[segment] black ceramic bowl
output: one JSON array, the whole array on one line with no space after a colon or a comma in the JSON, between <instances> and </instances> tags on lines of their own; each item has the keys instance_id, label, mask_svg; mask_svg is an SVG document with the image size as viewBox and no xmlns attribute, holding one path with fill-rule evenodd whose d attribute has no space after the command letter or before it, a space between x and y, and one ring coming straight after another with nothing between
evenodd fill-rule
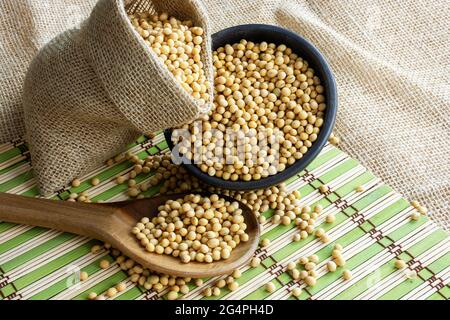
<instances>
[{"instance_id":1,"label":"black ceramic bowl","mask_svg":"<svg viewBox=\"0 0 450 320\"><path fill-rule=\"evenodd\" d=\"M259 24L248 24L228 28L212 35L213 50L228 44L238 43L242 38L257 43L264 41L277 44L284 44L308 62L310 67L314 69L316 74L321 80L325 90L325 95L327 106L325 112L324 123L319 134L317 139L305 155L283 171L274 175L255 181L244 181L240 180L236 181L225 180L202 172L197 165L193 164L186 158L180 159L184 165L187 171L200 180L210 185L232 190L252 190L265 188L279 184L303 170L319 153L326 143L332 131L335 121L338 103L336 86L333 74L328 64L322 54L309 42L297 34L282 28L276 26ZM172 150L174 146L171 139L172 129L167 129L164 133L170 149Z\"/></svg>"}]
</instances>

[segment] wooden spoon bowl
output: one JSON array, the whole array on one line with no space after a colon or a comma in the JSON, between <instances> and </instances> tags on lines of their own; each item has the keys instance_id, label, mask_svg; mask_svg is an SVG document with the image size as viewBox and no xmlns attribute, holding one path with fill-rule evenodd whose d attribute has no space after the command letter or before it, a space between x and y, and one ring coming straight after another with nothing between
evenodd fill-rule
<instances>
[{"instance_id":1,"label":"wooden spoon bowl","mask_svg":"<svg viewBox=\"0 0 450 320\"><path fill-rule=\"evenodd\" d=\"M201 263L197 262L183 263L177 258L165 254L161 255L148 252L145 249L130 231L142 217L152 217L158 214L157 208L168 200L176 200L190 193L183 194L164 195L146 199L123 202L100 204L90 204L32 198L8 194L0 194L0 220L11 222L45 227L87 236L109 243L125 255L147 268L160 273L184 277L201 278L230 273L250 260L256 250L259 240L259 224L255 216L248 206L238 203L243 211L244 220L247 225L246 232L249 236L249 241L240 243L232 252L229 259L216 261L212 263ZM229 201L237 201L224 195L219 196ZM208 193L199 193L204 196L208 196Z\"/></svg>"}]
</instances>

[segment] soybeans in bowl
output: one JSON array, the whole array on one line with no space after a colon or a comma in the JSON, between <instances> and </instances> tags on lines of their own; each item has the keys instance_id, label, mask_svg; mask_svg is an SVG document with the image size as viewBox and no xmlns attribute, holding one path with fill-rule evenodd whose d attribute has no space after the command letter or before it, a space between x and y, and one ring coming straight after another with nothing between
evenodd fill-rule
<instances>
[{"instance_id":1,"label":"soybeans in bowl","mask_svg":"<svg viewBox=\"0 0 450 320\"><path fill-rule=\"evenodd\" d=\"M333 76L327 64L320 53L304 39L293 33L278 27L263 25L245 25L227 29L213 35L214 55L214 108L200 119L175 130L166 130L165 134L172 152L186 167L188 171L206 183L227 189L241 190L266 188L280 183L304 169L322 149L331 133L335 118L337 105L336 90Z\"/></svg>"}]
</instances>

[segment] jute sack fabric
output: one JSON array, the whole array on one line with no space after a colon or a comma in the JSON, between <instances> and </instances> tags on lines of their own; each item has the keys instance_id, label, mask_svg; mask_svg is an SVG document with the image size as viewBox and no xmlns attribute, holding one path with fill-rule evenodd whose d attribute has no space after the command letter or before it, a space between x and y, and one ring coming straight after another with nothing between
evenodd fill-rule
<instances>
[{"instance_id":1,"label":"jute sack fabric","mask_svg":"<svg viewBox=\"0 0 450 320\"><path fill-rule=\"evenodd\" d=\"M176 126L196 118L210 106L212 101L201 105L185 91L166 67L143 41L129 21L127 13L138 11L166 11L184 20L191 18L195 24L204 28L205 34L209 36L209 29L204 8L199 1L134 1L128 4L126 12L123 0L100 0L89 17L79 28L66 31L49 42L38 54L31 64L26 77L23 90L23 101L26 136L41 193L48 194L67 184L73 179L84 174L101 165L105 160L123 150L125 146L142 133ZM206 74L212 83L210 38L206 37L203 59Z\"/></svg>"},{"instance_id":2,"label":"jute sack fabric","mask_svg":"<svg viewBox=\"0 0 450 320\"><path fill-rule=\"evenodd\" d=\"M430 209L430 216L443 227L449 228L450 164L449 126L450 112L450 57L447 52L450 45L448 25L448 3L444 0L431 1L417 0L328 1L324 0L204 0L210 19L212 33L226 27L247 23L264 23L275 24L291 29L309 40L322 51L327 58L337 79L340 105L337 120L336 131L342 140L340 147L360 161L382 179L411 199L417 199ZM82 19L87 17L96 0L58 0L54 1L30 0L25 2L13 0L0 0L5 10L0 10L0 94L0 141L6 141L23 133L22 107L20 103L21 83L30 60L44 42Z\"/></svg>"},{"instance_id":3,"label":"jute sack fabric","mask_svg":"<svg viewBox=\"0 0 450 320\"><path fill-rule=\"evenodd\" d=\"M0 0L0 122L0 144L23 136L25 131L25 124L23 118L22 96L21 96L23 83L26 71L31 61L35 55L47 42L58 34L77 25L87 17L92 8L95 1L86 1L60 0L56 1L42 0L29 0L25 1L9 0Z\"/></svg>"}]
</instances>

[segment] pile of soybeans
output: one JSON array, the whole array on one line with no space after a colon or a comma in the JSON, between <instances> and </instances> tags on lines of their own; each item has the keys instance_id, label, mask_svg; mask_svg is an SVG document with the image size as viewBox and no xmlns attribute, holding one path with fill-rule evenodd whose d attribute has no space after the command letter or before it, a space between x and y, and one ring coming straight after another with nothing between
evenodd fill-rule
<instances>
[{"instance_id":1,"label":"pile of soybeans","mask_svg":"<svg viewBox=\"0 0 450 320\"><path fill-rule=\"evenodd\" d=\"M284 45L263 42L258 43L242 40L238 43L228 44L219 48L212 54L215 74L213 109L196 121L182 126L180 132L188 130L188 139L180 139L182 146L179 150L197 163L202 171L225 180L259 180L282 171L305 155L320 133L326 107L323 85L307 62ZM331 241L321 228L316 232L315 223L322 210L320 206L313 208L301 204L299 191L288 193L284 184L261 190L247 192L223 190L205 185L187 173L182 166L175 165L168 154L151 156L144 159L129 153L117 157L108 163L131 161L133 170L116 179L117 184L127 184L129 198L141 198L149 188L160 186L160 193L192 192L185 198L167 202L158 208L158 217L142 218L131 231L146 250L154 253L171 255L185 263L192 261L208 263L228 258L238 243L248 241L246 226L238 202L228 202L220 194L230 196L248 206L259 219L260 224L272 223L288 225L295 222L299 229L292 241L299 241L313 234L325 243ZM190 21L181 21L164 13L153 15L144 13L129 16L130 21L144 41L188 93L201 102L209 101L210 95L201 57L205 31ZM201 279L182 278L156 273L141 266L106 244L91 251L109 250L116 259L115 263L129 275L132 283L159 293L167 291L166 297L171 300L189 292L189 284L204 285ZM204 296L219 296L226 286L231 291L238 290L241 271L237 269L230 275L221 278L203 290ZM126 289L126 284L122 282L103 293L90 292L89 298L99 300L114 297ZM90 202L90 195L86 192L79 195L71 194L69 201ZM315 272L312 268L306 277L309 286L315 284ZM262 261L256 255L249 265L256 268ZM150 179L138 180L136 176L154 173ZM262 213L273 210L272 218L268 221ZM201 190L215 193L208 197L198 195ZM111 264L103 259L99 266L107 269ZM299 288L294 288L291 295L298 296L302 292ZM262 239L261 246L270 246L270 239ZM192 152L192 144L200 147L200 153ZM285 267L297 276L292 263ZM230 134L234 136L234 144L227 143ZM85 281L88 276L85 271L80 280ZM184 136L174 131L174 138Z\"/></svg>"},{"instance_id":2,"label":"pile of soybeans","mask_svg":"<svg viewBox=\"0 0 450 320\"><path fill-rule=\"evenodd\" d=\"M283 171L302 157L317 139L324 121L324 113L326 106L323 87L320 80L307 62L283 44L279 45L264 42L258 43L242 40L238 43L225 45L214 52L215 85L214 90L214 108L201 118L174 131L173 138L180 144L179 151L199 166L201 170L209 175L232 181L242 180L244 181L259 180Z\"/></svg>"},{"instance_id":3,"label":"pile of soybeans","mask_svg":"<svg viewBox=\"0 0 450 320\"><path fill-rule=\"evenodd\" d=\"M145 217L133 228L132 232L148 252L170 255L180 259L184 264L193 261L209 263L223 259L228 259L232 251L239 243L249 241L249 236L245 232L247 227L237 201L231 203L218 195L202 196L198 194L191 194L176 200L169 200L163 205L158 208L158 215L151 219Z\"/></svg>"}]
</instances>

